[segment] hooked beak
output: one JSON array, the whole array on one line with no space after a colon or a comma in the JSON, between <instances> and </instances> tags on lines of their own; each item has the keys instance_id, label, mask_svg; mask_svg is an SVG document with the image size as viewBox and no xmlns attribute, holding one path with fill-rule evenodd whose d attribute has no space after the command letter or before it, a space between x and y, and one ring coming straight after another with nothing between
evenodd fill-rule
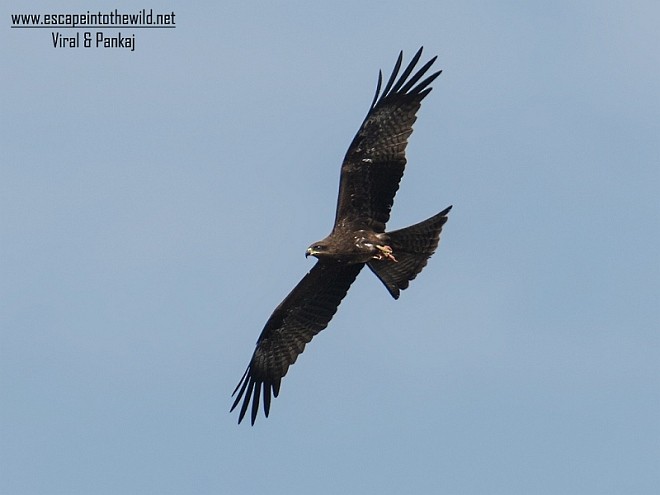
<instances>
[{"instance_id":1,"label":"hooked beak","mask_svg":"<svg viewBox=\"0 0 660 495\"><path fill-rule=\"evenodd\" d=\"M315 251L310 247L309 249L308 247L305 253L305 256L306 258L315 253Z\"/></svg>"}]
</instances>

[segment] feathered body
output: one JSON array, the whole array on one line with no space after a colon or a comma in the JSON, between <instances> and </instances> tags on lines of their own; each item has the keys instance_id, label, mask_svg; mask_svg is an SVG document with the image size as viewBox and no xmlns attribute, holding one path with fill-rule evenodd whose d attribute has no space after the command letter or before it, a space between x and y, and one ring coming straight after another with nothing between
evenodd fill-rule
<instances>
[{"instance_id":1,"label":"feathered body","mask_svg":"<svg viewBox=\"0 0 660 495\"><path fill-rule=\"evenodd\" d=\"M382 73L379 73L377 89L370 110L348 149L342 165L338 200L334 227L328 237L311 245L305 254L317 257L317 263L273 312L260 335L250 363L234 392L236 396L232 410L242 402L239 415L239 424L251 406L251 421L254 425L262 397L264 413L268 417L272 397L279 394L281 380L312 338L327 326L352 283L366 263L396 300L422 269L438 245L441 231L451 207L424 221L406 228L390 232L385 231L393 201L406 165L405 151L421 102L431 90L430 85L441 72L435 72L422 80L435 60L436 56L412 74L422 54L421 47L398 78L403 56L401 52L392 73L381 93Z\"/></svg>"}]
</instances>

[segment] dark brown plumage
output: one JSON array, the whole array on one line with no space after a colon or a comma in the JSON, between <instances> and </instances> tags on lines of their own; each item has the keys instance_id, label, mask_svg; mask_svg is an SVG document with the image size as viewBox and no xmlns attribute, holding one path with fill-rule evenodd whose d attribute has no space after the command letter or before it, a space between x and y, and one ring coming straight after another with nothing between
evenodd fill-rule
<instances>
[{"instance_id":1,"label":"dark brown plumage","mask_svg":"<svg viewBox=\"0 0 660 495\"><path fill-rule=\"evenodd\" d=\"M381 94L382 73L379 73L377 89L370 109L343 160L335 222L331 235L307 248L306 255L317 256L318 262L273 312L257 341L256 348L246 371L232 395L236 396L232 406L232 412L240 403L239 424L250 408L251 424L255 422L262 397L264 414L268 417L272 395L278 397L281 380L312 338L327 326L352 283L366 263L395 299L421 271L437 247L442 229L451 206L431 218L409 227L388 233L385 228L406 163L405 151L421 102L431 90L430 85L441 72L436 72L422 79L435 61L434 57L413 74L422 53L421 47L397 79L404 55L400 53L392 73Z\"/></svg>"}]
</instances>

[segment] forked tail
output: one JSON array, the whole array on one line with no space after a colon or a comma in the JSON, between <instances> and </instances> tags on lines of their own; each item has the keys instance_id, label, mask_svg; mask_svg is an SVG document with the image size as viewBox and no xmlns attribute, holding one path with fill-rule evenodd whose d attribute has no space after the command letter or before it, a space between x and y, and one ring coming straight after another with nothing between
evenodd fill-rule
<instances>
[{"instance_id":1,"label":"forked tail","mask_svg":"<svg viewBox=\"0 0 660 495\"><path fill-rule=\"evenodd\" d=\"M389 237L389 245L392 249L392 253L398 262L394 262L390 259L374 260L367 263L369 267L383 283L394 298L398 299L400 292L409 286L409 282L415 278L426 265L428 260L435 251L438 245L441 231L447 220L447 216L452 207L450 206L437 215L414 225L402 229L387 233Z\"/></svg>"}]
</instances>

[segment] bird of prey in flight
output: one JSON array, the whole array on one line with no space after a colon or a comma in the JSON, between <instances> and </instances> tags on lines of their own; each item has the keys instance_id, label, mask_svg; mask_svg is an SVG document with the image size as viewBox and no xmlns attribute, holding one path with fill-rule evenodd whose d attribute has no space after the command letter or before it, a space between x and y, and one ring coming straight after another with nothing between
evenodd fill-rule
<instances>
[{"instance_id":1,"label":"bird of prey in flight","mask_svg":"<svg viewBox=\"0 0 660 495\"><path fill-rule=\"evenodd\" d=\"M332 231L326 238L311 245L305 253L318 258L315 265L273 312L259 337L248 367L232 395L236 397L230 411L240 405L239 424L250 408L251 424L255 423L261 399L265 416L269 414L272 396L278 396L282 379L312 338L327 326L352 283L366 264L395 299L422 270L438 245L441 231L451 207L415 225L389 232L385 231L393 201L406 165L405 151L421 102L431 91L430 85L442 71L427 75L437 56L415 71L422 54L421 47L400 75L403 57L400 53L392 73L381 92L383 79L380 71L375 95L366 117L349 147L342 164L336 215Z\"/></svg>"}]
</instances>

